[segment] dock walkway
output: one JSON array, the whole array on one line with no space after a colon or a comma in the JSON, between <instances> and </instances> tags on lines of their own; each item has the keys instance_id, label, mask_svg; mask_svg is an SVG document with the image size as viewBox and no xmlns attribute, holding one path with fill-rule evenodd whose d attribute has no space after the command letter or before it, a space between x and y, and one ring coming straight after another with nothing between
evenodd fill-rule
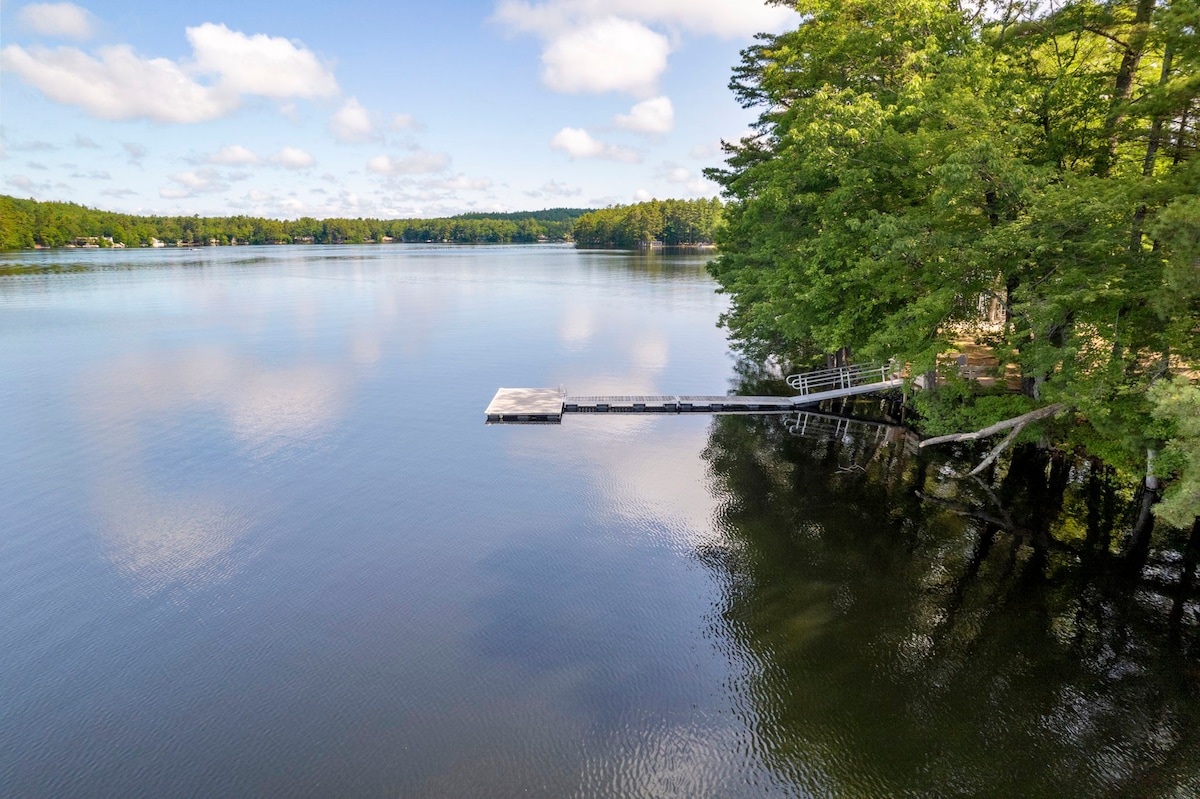
<instances>
[{"instance_id":1,"label":"dock walkway","mask_svg":"<svg viewBox=\"0 0 1200 799\"><path fill-rule=\"evenodd\" d=\"M904 380L890 364L846 367L789 376L788 385L801 392L796 396L677 395L571 396L560 388L500 388L486 410L487 423L559 423L565 413L784 413L827 400L880 391L901 386Z\"/></svg>"}]
</instances>

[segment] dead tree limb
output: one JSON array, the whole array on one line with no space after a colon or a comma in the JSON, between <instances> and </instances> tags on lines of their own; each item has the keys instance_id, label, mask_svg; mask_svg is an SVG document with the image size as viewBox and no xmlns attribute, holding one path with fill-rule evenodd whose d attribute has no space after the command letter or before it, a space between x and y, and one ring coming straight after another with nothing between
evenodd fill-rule
<instances>
[{"instance_id":1,"label":"dead tree limb","mask_svg":"<svg viewBox=\"0 0 1200 799\"><path fill-rule=\"evenodd\" d=\"M1015 426L1003 440L990 451L987 455L974 469L967 473L967 477L973 477L983 472L1015 439L1025 427L1027 423L1023 422Z\"/></svg>"},{"instance_id":2,"label":"dead tree limb","mask_svg":"<svg viewBox=\"0 0 1200 799\"><path fill-rule=\"evenodd\" d=\"M961 433L933 437L919 443L919 448L942 443L978 440L1015 427L1023 427L1033 422L1055 415L1066 407L1061 403L1055 403L1022 415L1001 421L975 432ZM1003 441L1001 446L1008 446Z\"/></svg>"}]
</instances>

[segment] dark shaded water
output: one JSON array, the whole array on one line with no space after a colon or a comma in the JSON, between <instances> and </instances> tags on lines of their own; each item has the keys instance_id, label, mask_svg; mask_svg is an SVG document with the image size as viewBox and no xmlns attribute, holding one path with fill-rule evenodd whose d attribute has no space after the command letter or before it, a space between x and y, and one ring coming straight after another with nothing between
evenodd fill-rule
<instances>
[{"instance_id":1,"label":"dark shaded water","mask_svg":"<svg viewBox=\"0 0 1200 799\"><path fill-rule=\"evenodd\" d=\"M483 410L497 386L566 386L576 393L718 393L737 379L715 319L723 307L697 257L587 253L556 247L346 247L23 254L0 263L0 761L0 794L19 796L1142 796L1191 796L1200 791L1200 669L1196 597L1177 588L1187 566L1180 541L1165 535L1140 577L1114 567L1124 496L1105 504L1086 470L1043 470L1067 490L1039 495L1000 472L993 493L949 479L943 453L917 455L900 431L864 425L800 427L783 417L570 416L562 426L483 426Z\"/></svg>"}]
</instances>

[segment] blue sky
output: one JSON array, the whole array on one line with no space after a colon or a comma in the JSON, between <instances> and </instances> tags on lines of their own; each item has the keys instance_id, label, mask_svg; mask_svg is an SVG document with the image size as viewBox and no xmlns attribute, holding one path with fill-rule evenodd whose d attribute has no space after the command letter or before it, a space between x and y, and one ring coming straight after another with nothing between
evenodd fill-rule
<instances>
[{"instance_id":1,"label":"blue sky","mask_svg":"<svg viewBox=\"0 0 1200 799\"><path fill-rule=\"evenodd\" d=\"M456 2L211 2L183 4L138 0L34 3L0 0L0 193L136 213L223 215L412 217L564 206L596 207L656 198L713 196L717 187L701 178L700 169L721 163L718 141L743 135L753 115L736 104L727 88L731 69L755 32L784 30L798 20L791 11L754 0L484 0Z\"/></svg>"}]
</instances>

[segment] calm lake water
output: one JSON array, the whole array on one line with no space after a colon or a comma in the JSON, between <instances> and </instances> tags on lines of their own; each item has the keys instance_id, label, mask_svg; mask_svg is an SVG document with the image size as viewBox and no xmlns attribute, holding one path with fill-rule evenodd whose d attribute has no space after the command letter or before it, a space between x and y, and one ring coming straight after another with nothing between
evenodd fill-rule
<instances>
[{"instance_id":1,"label":"calm lake water","mask_svg":"<svg viewBox=\"0 0 1200 799\"><path fill-rule=\"evenodd\" d=\"M0 795L19 797L113 796L693 797L1194 796L1200 794L1200 663L1196 595L1186 587L1191 561L1165 537L1140 577L1107 567L1127 497L1079 466L1052 466L1049 499L1012 476L970 489L950 478L951 454L920 454L896 427L781 417L572 415L561 425L484 426L483 411L497 387L565 386L575 394L724 393L744 378L715 323L725 304L703 271L704 256L582 252L562 247L370 246L29 253L0 257Z\"/></svg>"}]
</instances>

